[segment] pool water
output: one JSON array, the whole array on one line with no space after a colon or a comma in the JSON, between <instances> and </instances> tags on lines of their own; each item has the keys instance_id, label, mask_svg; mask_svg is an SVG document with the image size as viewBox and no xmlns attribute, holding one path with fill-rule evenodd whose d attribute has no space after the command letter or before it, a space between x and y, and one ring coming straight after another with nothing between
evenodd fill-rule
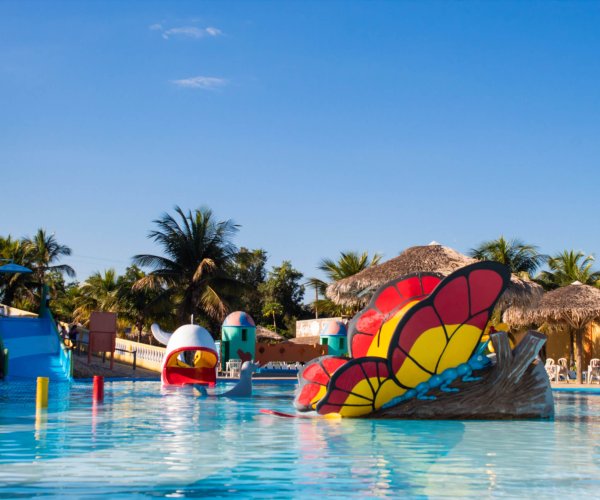
<instances>
[{"instance_id":1,"label":"pool water","mask_svg":"<svg viewBox=\"0 0 600 500\"><path fill-rule=\"evenodd\" d=\"M118 381L105 383L105 403L93 406L91 382L51 385L49 409L36 417L34 384L26 383L0 384L0 498L51 497L104 498L141 497L233 497L256 498L360 497L489 497L493 496L530 497L546 495L571 497L596 496L600 493L600 395L555 392L556 418L552 421L457 421L335 420L284 418L259 413L261 407L292 413L293 384L255 384L255 397L246 399L199 398L192 388L164 389L155 381Z\"/></svg>"}]
</instances>

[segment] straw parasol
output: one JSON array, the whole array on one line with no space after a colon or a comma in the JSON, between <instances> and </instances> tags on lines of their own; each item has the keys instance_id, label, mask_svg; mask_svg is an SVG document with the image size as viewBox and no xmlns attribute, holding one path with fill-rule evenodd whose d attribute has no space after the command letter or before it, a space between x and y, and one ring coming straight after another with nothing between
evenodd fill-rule
<instances>
[{"instance_id":1,"label":"straw parasol","mask_svg":"<svg viewBox=\"0 0 600 500\"><path fill-rule=\"evenodd\" d=\"M281 342L287 340L279 334L257 324L256 331L256 339L259 340L277 342Z\"/></svg>"},{"instance_id":2,"label":"straw parasol","mask_svg":"<svg viewBox=\"0 0 600 500\"><path fill-rule=\"evenodd\" d=\"M477 260L460 253L453 249L433 241L428 245L411 247L403 251L400 255L381 264L370 267L354 275L331 284L327 288L326 295L335 303L346 306L365 305L378 287L389 281L408 274L418 272L436 272L445 276L462 267L477 262ZM527 307L538 302L543 292L542 287L531 281L513 275L509 286L500 299L498 307L502 310L510 306Z\"/></svg>"},{"instance_id":3,"label":"straw parasol","mask_svg":"<svg viewBox=\"0 0 600 500\"><path fill-rule=\"evenodd\" d=\"M582 383L583 337L589 326L594 322L600 320L600 289L576 281L570 285L545 293L537 306L525 309L509 308L504 315L504 319L511 324L523 325L532 324L540 325L545 323L551 326L566 326L575 337L577 373L577 383Z\"/></svg>"}]
</instances>

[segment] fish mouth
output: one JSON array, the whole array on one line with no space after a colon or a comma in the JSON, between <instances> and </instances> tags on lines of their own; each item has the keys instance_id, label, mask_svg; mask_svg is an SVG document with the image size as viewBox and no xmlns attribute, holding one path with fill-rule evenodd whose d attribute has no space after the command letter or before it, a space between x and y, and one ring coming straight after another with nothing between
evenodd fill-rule
<instances>
[{"instance_id":1,"label":"fish mouth","mask_svg":"<svg viewBox=\"0 0 600 500\"><path fill-rule=\"evenodd\" d=\"M216 368L218 361L218 357L217 352L209 348L197 346L190 346L186 347L182 347L166 353L162 369L162 379L164 384L173 385L200 384L214 386L216 382Z\"/></svg>"}]
</instances>

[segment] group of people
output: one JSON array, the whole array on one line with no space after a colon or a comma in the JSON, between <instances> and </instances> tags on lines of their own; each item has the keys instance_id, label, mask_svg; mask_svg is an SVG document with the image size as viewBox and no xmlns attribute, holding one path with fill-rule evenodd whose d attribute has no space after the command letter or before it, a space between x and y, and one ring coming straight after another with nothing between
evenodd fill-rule
<instances>
[{"instance_id":1,"label":"group of people","mask_svg":"<svg viewBox=\"0 0 600 500\"><path fill-rule=\"evenodd\" d=\"M77 338L79 331L77 327L77 324L73 324L70 326L68 331L62 323L58 323L57 327L60 335L63 341L69 341L70 347L74 348L76 346Z\"/></svg>"}]
</instances>

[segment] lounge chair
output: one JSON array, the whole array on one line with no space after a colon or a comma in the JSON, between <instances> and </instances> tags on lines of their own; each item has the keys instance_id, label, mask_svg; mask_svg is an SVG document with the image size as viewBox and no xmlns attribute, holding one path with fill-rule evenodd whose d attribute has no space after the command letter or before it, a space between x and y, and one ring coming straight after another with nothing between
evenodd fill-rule
<instances>
[{"instance_id":1,"label":"lounge chair","mask_svg":"<svg viewBox=\"0 0 600 500\"><path fill-rule=\"evenodd\" d=\"M587 375L587 383L590 384L595 377L600 384L600 359L596 358L592 358L588 366Z\"/></svg>"},{"instance_id":2,"label":"lounge chair","mask_svg":"<svg viewBox=\"0 0 600 500\"><path fill-rule=\"evenodd\" d=\"M545 364L545 369L548 376L551 381L557 377L558 365L556 365L554 359L552 358L547 358Z\"/></svg>"},{"instance_id":3,"label":"lounge chair","mask_svg":"<svg viewBox=\"0 0 600 500\"><path fill-rule=\"evenodd\" d=\"M559 382L561 376L565 376L564 377L565 382L569 382L569 378L568 361L566 358L560 358L558 361L556 372L556 382Z\"/></svg>"}]
</instances>

